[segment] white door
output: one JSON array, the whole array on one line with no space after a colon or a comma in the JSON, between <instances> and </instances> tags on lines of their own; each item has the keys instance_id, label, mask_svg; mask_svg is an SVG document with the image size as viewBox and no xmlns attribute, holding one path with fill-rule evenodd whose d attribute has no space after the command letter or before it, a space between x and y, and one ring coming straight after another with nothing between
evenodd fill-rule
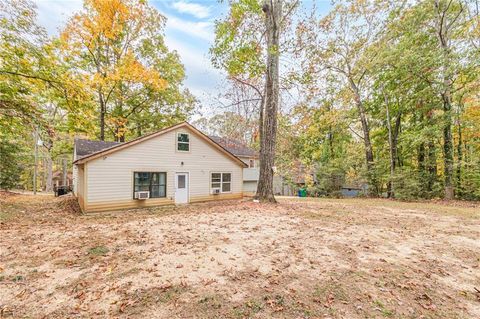
<instances>
[{"instance_id":1,"label":"white door","mask_svg":"<svg viewBox=\"0 0 480 319\"><path fill-rule=\"evenodd\" d=\"M176 173L175 176L175 203L177 204L181 204L188 203L188 196L189 190L188 192L189 187L188 182L188 173Z\"/></svg>"}]
</instances>

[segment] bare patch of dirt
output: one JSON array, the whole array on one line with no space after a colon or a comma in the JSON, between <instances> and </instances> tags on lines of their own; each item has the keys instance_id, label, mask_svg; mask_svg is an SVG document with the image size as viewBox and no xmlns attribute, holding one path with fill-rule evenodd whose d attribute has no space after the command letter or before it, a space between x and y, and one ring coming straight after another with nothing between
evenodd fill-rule
<instances>
[{"instance_id":1,"label":"bare patch of dirt","mask_svg":"<svg viewBox=\"0 0 480 319\"><path fill-rule=\"evenodd\" d=\"M267 205L244 201L237 201L82 215L78 215L66 200L43 196L16 195L2 197L0 213L10 217L0 220L0 314L5 317L61 318L70 317L169 318L480 318L480 212L476 206L444 205L440 203L406 203L383 200L313 200L281 199L279 204Z\"/></svg>"}]
</instances>

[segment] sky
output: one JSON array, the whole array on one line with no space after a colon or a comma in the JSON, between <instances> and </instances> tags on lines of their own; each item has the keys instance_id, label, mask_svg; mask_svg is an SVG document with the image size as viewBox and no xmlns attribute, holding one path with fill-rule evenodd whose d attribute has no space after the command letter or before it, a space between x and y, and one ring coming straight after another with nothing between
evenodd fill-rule
<instances>
[{"instance_id":1,"label":"sky","mask_svg":"<svg viewBox=\"0 0 480 319\"><path fill-rule=\"evenodd\" d=\"M222 71L213 68L208 53L210 47L214 40L214 22L228 14L228 2L215 0L149 0L150 4L159 10L167 19L165 34L165 40L168 47L178 52L185 67L187 76L185 85L199 100L205 113L211 113L207 106L222 91L222 83L226 76ZM34 0L38 8L38 23L46 28L50 35L56 35L73 13L82 9L82 0ZM303 6L310 6L315 2L319 9L327 11L330 6L330 0L308 0L303 2Z\"/></svg>"}]
</instances>

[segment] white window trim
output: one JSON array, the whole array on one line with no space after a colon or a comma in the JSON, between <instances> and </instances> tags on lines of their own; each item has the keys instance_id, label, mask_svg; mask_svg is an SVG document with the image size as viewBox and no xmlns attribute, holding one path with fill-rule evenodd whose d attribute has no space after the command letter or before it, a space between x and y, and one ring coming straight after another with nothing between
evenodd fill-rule
<instances>
[{"instance_id":1,"label":"white window trim","mask_svg":"<svg viewBox=\"0 0 480 319\"><path fill-rule=\"evenodd\" d=\"M176 152L178 152L189 153L191 149L190 138L190 134L185 132L177 132L176 137L176 144L175 142L176 148ZM180 134L183 134L188 136L188 142L180 142L179 143L178 138ZM188 144L188 151L183 150L179 150L178 147L179 144Z\"/></svg>"},{"instance_id":2,"label":"white window trim","mask_svg":"<svg viewBox=\"0 0 480 319\"><path fill-rule=\"evenodd\" d=\"M210 190L214 189L213 188L212 186L213 180L212 182L213 176L212 178L213 174L220 174L220 193L232 193L233 178L233 174L230 172L211 172L210 175ZM223 178L223 174L230 174L230 181L224 183L230 183L230 191L223 191L223 182L224 184ZM217 181L216 183L218 183Z\"/></svg>"}]
</instances>

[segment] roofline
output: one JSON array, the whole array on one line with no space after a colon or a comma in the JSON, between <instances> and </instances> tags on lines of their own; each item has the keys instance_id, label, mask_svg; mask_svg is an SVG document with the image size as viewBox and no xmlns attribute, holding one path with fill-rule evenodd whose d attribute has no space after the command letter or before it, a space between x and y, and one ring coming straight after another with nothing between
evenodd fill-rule
<instances>
[{"instance_id":1,"label":"roofline","mask_svg":"<svg viewBox=\"0 0 480 319\"><path fill-rule=\"evenodd\" d=\"M238 155L234 155L236 156L240 158L240 157L251 158L259 159L259 155L258 154L252 155L240 154L236 154Z\"/></svg>"},{"instance_id":2,"label":"roofline","mask_svg":"<svg viewBox=\"0 0 480 319\"><path fill-rule=\"evenodd\" d=\"M132 140L128 142L118 144L108 148L88 155L80 158L74 161L73 164L83 164L92 160L118 151L136 144L150 139L164 134L181 127L187 127L196 133L205 140L213 146L239 164L243 167L247 167L249 166L239 158L233 154L216 142L210 138L205 134L187 122L185 121L163 129Z\"/></svg>"}]
</instances>

